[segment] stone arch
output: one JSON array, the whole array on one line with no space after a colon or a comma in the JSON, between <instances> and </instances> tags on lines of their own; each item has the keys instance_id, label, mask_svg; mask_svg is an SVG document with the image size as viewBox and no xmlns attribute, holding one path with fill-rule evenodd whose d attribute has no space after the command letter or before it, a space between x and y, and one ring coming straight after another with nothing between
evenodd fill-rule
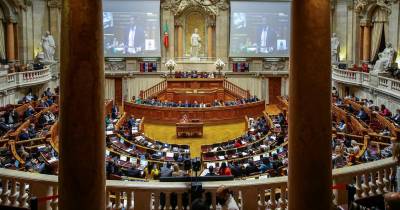
<instances>
[{"instance_id":1,"label":"stone arch","mask_svg":"<svg viewBox=\"0 0 400 210\"><path fill-rule=\"evenodd\" d=\"M4 17L4 21L16 22L17 20L17 16L16 12L15 7L12 6L9 1L5 0L6 1L0 1L0 8L2 9Z\"/></svg>"}]
</instances>

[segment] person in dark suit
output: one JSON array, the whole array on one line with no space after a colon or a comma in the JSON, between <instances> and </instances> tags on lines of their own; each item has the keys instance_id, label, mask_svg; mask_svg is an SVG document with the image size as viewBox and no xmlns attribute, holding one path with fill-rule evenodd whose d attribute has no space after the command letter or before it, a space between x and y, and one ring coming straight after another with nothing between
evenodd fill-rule
<instances>
[{"instance_id":1,"label":"person in dark suit","mask_svg":"<svg viewBox=\"0 0 400 210\"><path fill-rule=\"evenodd\" d=\"M272 28L270 23L268 22L266 17L262 17L262 22L260 26L257 31L257 42L261 53L269 53L273 51L277 50L277 35L276 30Z\"/></svg>"},{"instance_id":2,"label":"person in dark suit","mask_svg":"<svg viewBox=\"0 0 400 210\"><path fill-rule=\"evenodd\" d=\"M139 24L136 17L132 16L133 17L130 17L129 23L125 30L124 31L123 37L124 43L127 48L127 54L135 54L141 52L143 52L145 47L145 35L143 27L139 25Z\"/></svg>"},{"instance_id":3,"label":"person in dark suit","mask_svg":"<svg viewBox=\"0 0 400 210\"><path fill-rule=\"evenodd\" d=\"M13 110L7 113L6 114L5 118L5 122L10 125L10 124L14 124L18 122L19 115L14 108Z\"/></svg>"},{"instance_id":4,"label":"person in dark suit","mask_svg":"<svg viewBox=\"0 0 400 210\"><path fill-rule=\"evenodd\" d=\"M29 138L29 134L27 130L28 129L23 129L19 136L19 140L29 140L30 136Z\"/></svg>"},{"instance_id":5,"label":"person in dark suit","mask_svg":"<svg viewBox=\"0 0 400 210\"><path fill-rule=\"evenodd\" d=\"M357 115L357 119L358 118L363 121L365 121L369 119L368 115L367 114L364 110L365 109L361 108Z\"/></svg>"},{"instance_id":6,"label":"person in dark suit","mask_svg":"<svg viewBox=\"0 0 400 210\"><path fill-rule=\"evenodd\" d=\"M391 118L395 123L400 124L400 109L397 109L396 111L396 115Z\"/></svg>"}]
</instances>

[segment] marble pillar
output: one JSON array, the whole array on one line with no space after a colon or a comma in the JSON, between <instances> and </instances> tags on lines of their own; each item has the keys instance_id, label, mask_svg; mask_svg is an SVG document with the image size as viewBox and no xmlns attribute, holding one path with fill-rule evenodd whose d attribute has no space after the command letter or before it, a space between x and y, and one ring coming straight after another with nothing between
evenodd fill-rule
<instances>
[{"instance_id":1,"label":"marble pillar","mask_svg":"<svg viewBox=\"0 0 400 210\"><path fill-rule=\"evenodd\" d=\"M59 210L88 209L105 210L105 180L105 139L104 108L104 69L103 38L102 1L84 0L64 0L62 6L61 55L60 65L61 69L60 86L60 152L59 175Z\"/></svg>"},{"instance_id":2,"label":"marble pillar","mask_svg":"<svg viewBox=\"0 0 400 210\"><path fill-rule=\"evenodd\" d=\"M364 35L364 26L361 25L360 27L359 34L359 60L361 61L365 60L363 58L363 49L364 45L363 47Z\"/></svg>"},{"instance_id":3,"label":"marble pillar","mask_svg":"<svg viewBox=\"0 0 400 210\"><path fill-rule=\"evenodd\" d=\"M177 37L178 41L177 39L178 43L178 56L176 57L181 58L183 57L183 27L180 25L178 25L178 39Z\"/></svg>"},{"instance_id":4,"label":"marble pillar","mask_svg":"<svg viewBox=\"0 0 400 210\"><path fill-rule=\"evenodd\" d=\"M365 62L370 61L370 51L371 45L370 47L371 41L371 27L369 25L365 25L363 29L364 29L363 36L363 59Z\"/></svg>"},{"instance_id":5,"label":"marble pillar","mask_svg":"<svg viewBox=\"0 0 400 210\"><path fill-rule=\"evenodd\" d=\"M211 58L212 56L213 58L213 28L210 24L207 28L207 57Z\"/></svg>"},{"instance_id":6,"label":"marble pillar","mask_svg":"<svg viewBox=\"0 0 400 210\"><path fill-rule=\"evenodd\" d=\"M289 125L289 161L290 165L288 181L289 199L289 210L315 210L330 209L332 201L331 136L331 95L330 34L330 0L293 0L291 20L292 25L291 38L290 76Z\"/></svg>"},{"instance_id":7,"label":"marble pillar","mask_svg":"<svg viewBox=\"0 0 400 210\"><path fill-rule=\"evenodd\" d=\"M60 1L54 0L50 0L52 1L48 1L49 13L50 13L49 17L50 27L49 25L50 30L49 30L54 39L56 43L56 50L54 55L54 59L57 60L59 59L60 51L60 38L59 40L60 34L60 7L61 9Z\"/></svg>"},{"instance_id":8,"label":"marble pillar","mask_svg":"<svg viewBox=\"0 0 400 210\"><path fill-rule=\"evenodd\" d=\"M6 56L8 61L11 62L15 61L15 40L14 27L14 23L10 22L8 23L7 24L7 38L6 36L7 44L7 49Z\"/></svg>"}]
</instances>

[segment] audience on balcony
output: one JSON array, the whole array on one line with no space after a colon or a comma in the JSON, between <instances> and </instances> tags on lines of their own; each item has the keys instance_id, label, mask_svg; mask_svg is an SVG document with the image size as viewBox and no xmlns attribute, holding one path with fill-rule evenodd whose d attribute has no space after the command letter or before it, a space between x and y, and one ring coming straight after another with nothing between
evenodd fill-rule
<instances>
[{"instance_id":1,"label":"audience on balcony","mask_svg":"<svg viewBox=\"0 0 400 210\"><path fill-rule=\"evenodd\" d=\"M253 103L260 101L256 96L251 96L248 98L242 98L231 101L214 100L212 103L207 104L203 102L200 102L196 101L190 102L187 100L183 102L181 101L176 102L172 102L167 100L162 101L157 99L158 98L144 99L140 99L140 97L137 98L135 97L134 103L139 104L154 106L165 107L171 107L192 108L197 108L212 107L231 106L235 106L244 104Z\"/></svg>"},{"instance_id":2,"label":"audience on balcony","mask_svg":"<svg viewBox=\"0 0 400 210\"><path fill-rule=\"evenodd\" d=\"M216 73L212 72L211 73L207 72L189 71L186 72L176 71L174 75L176 79L177 78L214 78Z\"/></svg>"}]
</instances>

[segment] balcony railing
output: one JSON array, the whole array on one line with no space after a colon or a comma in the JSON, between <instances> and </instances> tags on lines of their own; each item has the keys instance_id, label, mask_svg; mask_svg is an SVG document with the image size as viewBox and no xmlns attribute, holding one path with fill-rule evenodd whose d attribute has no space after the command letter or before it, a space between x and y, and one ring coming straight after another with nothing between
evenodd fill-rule
<instances>
[{"instance_id":1,"label":"balcony railing","mask_svg":"<svg viewBox=\"0 0 400 210\"><path fill-rule=\"evenodd\" d=\"M18 87L22 87L34 85L44 83L50 81L51 77L51 72L49 67L45 67L44 69L31 71L21 72L19 72L7 74L0 76L0 91L4 91L9 89L13 89Z\"/></svg>"},{"instance_id":2,"label":"balcony railing","mask_svg":"<svg viewBox=\"0 0 400 210\"><path fill-rule=\"evenodd\" d=\"M362 86L380 91L389 94L396 96L400 98L400 81L382 76L370 74L370 73L361 72L349 70L343 70L336 68L332 68L332 79L338 81L349 84Z\"/></svg>"},{"instance_id":3,"label":"balcony railing","mask_svg":"<svg viewBox=\"0 0 400 210\"><path fill-rule=\"evenodd\" d=\"M189 187L188 183L175 182L173 183L157 182L133 182L108 180L106 183L106 189L107 209L112 210L118 210L122 209L133 210L159 209L160 203L160 192L165 194L165 209L170 209L169 207L175 203L171 201L172 196L176 198L176 209L184 209L183 194L189 192ZM204 182L203 187L204 191L211 194L211 204L214 210L217 204L216 199L216 190L220 185L224 185L228 187L233 191L235 200L238 202L241 209L287 209L288 199L288 177L274 177L274 178L212 182ZM1 192L0 196L2 205L21 207L28 207L30 198L48 196L58 195L58 189L57 176L37 174L5 169L0 169L1 188ZM356 189L355 199L359 199L384 193L390 191L391 183L391 175L395 173L396 162L391 158L381 160L349 167L333 170L333 184L353 184ZM336 204L343 204L347 203L347 193L342 191L334 191ZM44 204L40 209L58 209L58 200L55 199Z\"/></svg>"}]
</instances>

